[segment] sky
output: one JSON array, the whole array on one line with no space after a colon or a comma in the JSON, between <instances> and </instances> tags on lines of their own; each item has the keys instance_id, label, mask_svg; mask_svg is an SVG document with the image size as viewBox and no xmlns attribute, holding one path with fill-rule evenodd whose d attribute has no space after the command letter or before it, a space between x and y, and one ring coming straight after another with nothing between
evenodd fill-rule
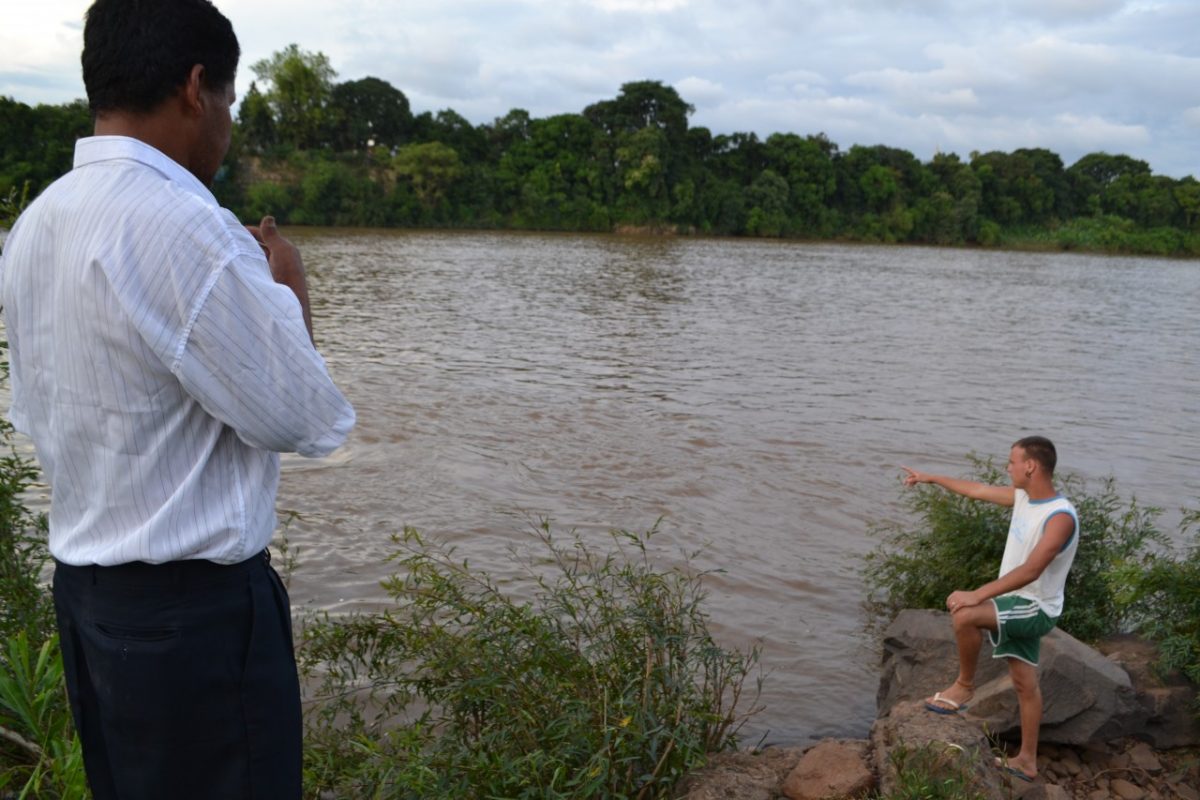
<instances>
[{"instance_id":1,"label":"sky","mask_svg":"<svg viewBox=\"0 0 1200 800\"><path fill-rule=\"evenodd\" d=\"M451 108L476 124L487 123L518 107L537 117L579 112L595 101L614 98L624 82L651 79L673 86L695 109L689 124L720 132L825 134L840 147L881 144L907 149L924 162L935 154L1045 147L1059 154L1068 166L1089 152L1121 153L1146 161L1157 175L1200 177L1200 5L1196 0L568 0L441 0L418 3L377 0L215 0L236 28L243 54L236 85L240 96L253 78L250 65L291 43L328 56L341 82L374 75L405 92L415 113ZM0 35L0 94L28 103L59 103L85 96L78 68L85 0L0 0L6 7Z\"/></svg>"}]
</instances>

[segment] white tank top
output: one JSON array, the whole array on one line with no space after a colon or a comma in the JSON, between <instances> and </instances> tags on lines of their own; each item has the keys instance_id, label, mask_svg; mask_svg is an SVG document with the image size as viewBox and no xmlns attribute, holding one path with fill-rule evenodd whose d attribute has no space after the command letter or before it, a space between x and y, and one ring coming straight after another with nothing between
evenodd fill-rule
<instances>
[{"instance_id":1,"label":"white tank top","mask_svg":"<svg viewBox=\"0 0 1200 800\"><path fill-rule=\"evenodd\" d=\"M1008 593L1035 601L1050 618L1061 617L1064 604L1064 591L1068 573L1074 559L1079 540L1079 526L1077 510L1062 494L1043 500L1030 500L1025 490L1016 489L1011 523L999 574L1003 576L1024 563L1041 540L1048 520L1060 513L1068 514L1074 522L1074 530L1068 542L1035 581Z\"/></svg>"}]
</instances>

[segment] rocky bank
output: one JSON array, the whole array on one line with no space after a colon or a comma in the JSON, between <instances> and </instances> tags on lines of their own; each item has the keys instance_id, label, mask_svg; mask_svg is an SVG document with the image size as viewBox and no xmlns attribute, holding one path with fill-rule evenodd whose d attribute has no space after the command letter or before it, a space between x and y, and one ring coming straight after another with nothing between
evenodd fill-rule
<instances>
[{"instance_id":1,"label":"rocky bank","mask_svg":"<svg viewBox=\"0 0 1200 800\"><path fill-rule=\"evenodd\" d=\"M963 715L936 715L925 710L923 699L951 683L956 671L956 650L947 613L912 609L902 613L885 633L877 718L866 740L825 740L807 747L773 747L761 751L720 754L682 784L680 797L690 800L831 800L897 792L902 778L896 768L920 756L936 776L962 776L982 797L1069 800L1200 800L1200 727L1195 716L1196 688L1179 675L1157 676L1152 668L1157 656L1153 647L1133 637L1120 637L1092 649L1059 630L1044 638L1040 674L1045 704L1037 780L1029 783L1006 774L995 762L1015 750L1019 731L1016 700L1003 661L991 659L987 643L981 658L975 698Z\"/></svg>"}]
</instances>

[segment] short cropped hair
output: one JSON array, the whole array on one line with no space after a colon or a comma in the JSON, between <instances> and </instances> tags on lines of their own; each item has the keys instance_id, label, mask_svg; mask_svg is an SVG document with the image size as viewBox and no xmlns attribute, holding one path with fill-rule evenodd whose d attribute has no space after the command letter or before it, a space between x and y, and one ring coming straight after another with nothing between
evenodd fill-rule
<instances>
[{"instance_id":1,"label":"short cropped hair","mask_svg":"<svg viewBox=\"0 0 1200 800\"><path fill-rule=\"evenodd\" d=\"M1056 448L1050 440L1041 436L1029 436L1016 441L1012 447L1020 447L1028 458L1035 461L1045 470L1048 475L1053 475L1057 461Z\"/></svg>"},{"instance_id":2,"label":"short cropped hair","mask_svg":"<svg viewBox=\"0 0 1200 800\"><path fill-rule=\"evenodd\" d=\"M153 110L185 84L194 65L201 64L205 69L205 88L216 89L233 82L240 54L240 47L230 21L207 0L96 0L86 13L82 58L83 78L92 112L111 111L148 112Z\"/></svg>"}]
</instances>

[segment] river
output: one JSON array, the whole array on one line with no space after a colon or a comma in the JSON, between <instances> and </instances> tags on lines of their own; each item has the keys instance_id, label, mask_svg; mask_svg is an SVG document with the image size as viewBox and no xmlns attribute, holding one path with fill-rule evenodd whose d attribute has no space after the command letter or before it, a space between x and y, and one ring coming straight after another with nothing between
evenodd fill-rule
<instances>
[{"instance_id":1,"label":"river","mask_svg":"<svg viewBox=\"0 0 1200 800\"><path fill-rule=\"evenodd\" d=\"M346 612L382 603L390 536L407 524L457 545L461 554L502 578L511 574L510 547L527 548L530 523L543 518L600 543L610 528L645 530L661 519L653 552L667 564L696 549L695 566L724 570L707 578L714 633L728 647L762 646L766 709L746 730L775 743L865 733L873 718L879 654L863 634L861 557L875 546L871 524L904 520L900 464L959 475L969 473L968 452L1005 459L1012 440L1042 432L1058 444L1061 468L1093 481L1112 474L1122 493L1167 509L1163 525L1174 526L1180 506L1200 502L1196 309L1200 303L1200 265L1193 261L690 238L291 229L308 265L318 343L360 418L348 444L327 460L285 459L279 507L299 513L288 534L301 553L291 589L296 606Z\"/></svg>"},{"instance_id":2,"label":"river","mask_svg":"<svg viewBox=\"0 0 1200 800\"><path fill-rule=\"evenodd\" d=\"M455 544L464 556L504 577L512 568L507 549L527 547L530 522L548 516L556 528L598 538L612 528L645 530L661 519L657 550L666 563L698 548L697 567L723 569L707 579L715 633L731 647L763 646L766 709L747 729L774 742L864 733L873 718L878 655L862 634L861 557L876 545L870 525L904 519L899 464L965 475L969 451L1004 459L1012 440L1035 431L1056 440L1062 468L1094 480L1113 474L1121 491L1165 508L1168 528L1200 497L1196 307L1200 298L1200 264L1183 261L942 249L846 246L758 241L529 234L296 230L310 270L318 339L334 373L358 410L359 424L346 448L322 462L287 459L279 506L301 513L289 536L302 550L293 588L297 604L333 610L364 608L381 599L390 535L406 524Z\"/></svg>"}]
</instances>

